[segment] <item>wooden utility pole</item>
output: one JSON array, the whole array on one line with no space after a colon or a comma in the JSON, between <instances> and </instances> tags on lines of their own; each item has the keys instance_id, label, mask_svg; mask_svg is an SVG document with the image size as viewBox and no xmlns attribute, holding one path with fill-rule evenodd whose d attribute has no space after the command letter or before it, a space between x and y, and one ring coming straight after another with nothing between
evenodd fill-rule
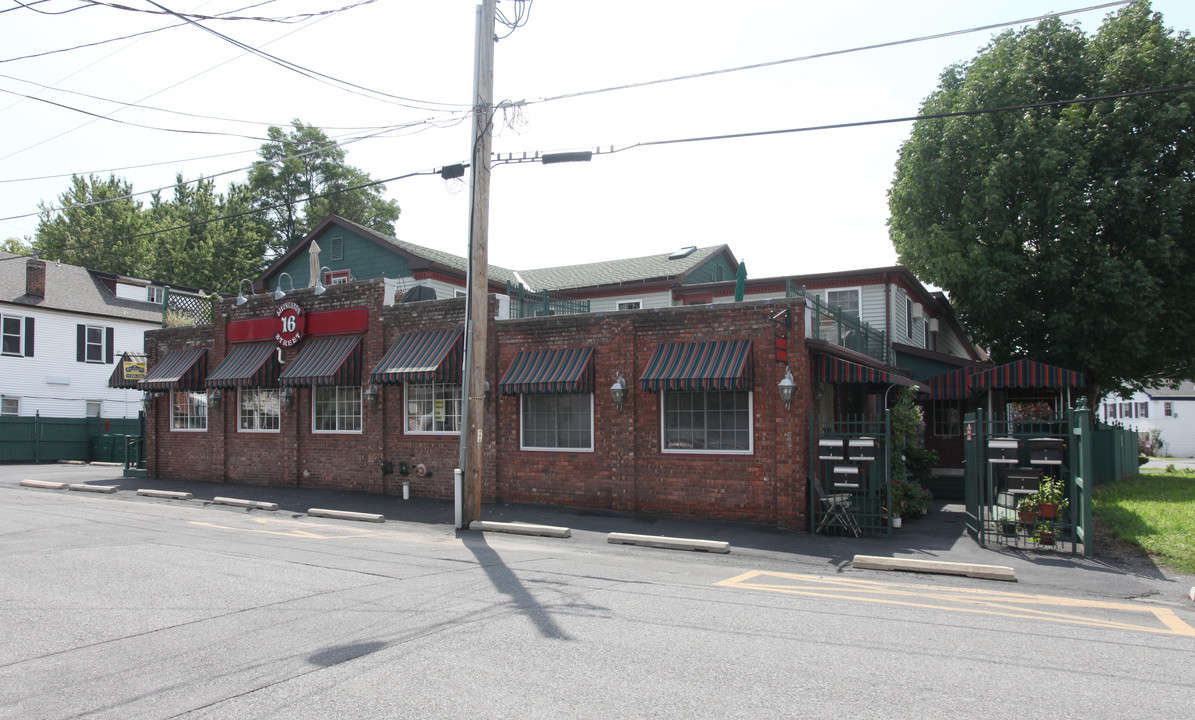
<instances>
[{"instance_id":1,"label":"wooden utility pole","mask_svg":"<svg viewBox=\"0 0 1195 720\"><path fill-rule=\"evenodd\" d=\"M492 141L494 36L496 0L484 0L476 9L476 37L473 99L472 103L474 115L471 143L471 182L472 202L466 307L463 414L465 419L461 440L460 456L464 496L460 499L462 527L467 528L472 521L480 519L481 507L483 427L484 423L487 344L489 322L488 289L488 228L490 161Z\"/></svg>"}]
</instances>

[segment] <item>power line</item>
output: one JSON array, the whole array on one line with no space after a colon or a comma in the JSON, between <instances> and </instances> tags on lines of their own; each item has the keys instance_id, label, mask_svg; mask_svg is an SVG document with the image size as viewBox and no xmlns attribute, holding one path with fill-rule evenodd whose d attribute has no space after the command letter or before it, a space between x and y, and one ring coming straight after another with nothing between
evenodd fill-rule
<instances>
[{"instance_id":1,"label":"power line","mask_svg":"<svg viewBox=\"0 0 1195 720\"><path fill-rule=\"evenodd\" d=\"M173 15L177 17L198 20L253 21L292 24L318 17L333 15L376 2L378 0L361 0L350 5L335 9L280 17L244 16L231 16L226 14L208 15L185 13L180 14L163 8L161 12L94 0L84 0L90 6L104 7L124 11L143 13L153 15Z\"/></svg>"},{"instance_id":2,"label":"power line","mask_svg":"<svg viewBox=\"0 0 1195 720\"><path fill-rule=\"evenodd\" d=\"M515 105L526 105L631 89L769 67L910 44L953 37L1076 14L1089 12L1131 4L1134 0L1118 0L1097 5L1010 21L917 37L819 53L772 61L653 80L563 94L527 101L520 101Z\"/></svg>"}]
</instances>

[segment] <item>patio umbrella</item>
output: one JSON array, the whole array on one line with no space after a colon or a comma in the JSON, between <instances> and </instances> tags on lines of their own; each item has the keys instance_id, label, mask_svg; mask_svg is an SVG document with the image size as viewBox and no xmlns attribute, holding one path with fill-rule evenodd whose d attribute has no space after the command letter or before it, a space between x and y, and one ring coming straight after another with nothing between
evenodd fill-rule
<instances>
[{"instance_id":1,"label":"patio umbrella","mask_svg":"<svg viewBox=\"0 0 1195 720\"><path fill-rule=\"evenodd\" d=\"M735 296L735 302L739 302L743 301L745 290L745 286L747 278L747 273L745 263L741 261L738 266L736 275Z\"/></svg>"},{"instance_id":2,"label":"patio umbrella","mask_svg":"<svg viewBox=\"0 0 1195 720\"><path fill-rule=\"evenodd\" d=\"M308 287L315 287L319 278L319 272L321 267L319 253L320 255L320 248L314 240L310 244L308 252L309 254L309 283Z\"/></svg>"}]
</instances>

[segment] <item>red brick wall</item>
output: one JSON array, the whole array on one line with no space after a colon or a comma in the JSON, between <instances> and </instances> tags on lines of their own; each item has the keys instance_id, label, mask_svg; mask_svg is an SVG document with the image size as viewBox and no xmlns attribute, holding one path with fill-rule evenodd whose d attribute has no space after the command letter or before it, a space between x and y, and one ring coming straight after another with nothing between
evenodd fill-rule
<instances>
[{"instance_id":1,"label":"red brick wall","mask_svg":"<svg viewBox=\"0 0 1195 720\"><path fill-rule=\"evenodd\" d=\"M210 432L211 422L209 417L209 432L184 431L171 431L172 403L171 392L167 391L153 399L151 408L146 415L146 458L148 475L156 477L191 480L206 480L218 476L221 450L217 443L218 438ZM212 325L152 330L145 334L144 346L147 357L147 367L152 368L167 352L194 348L207 348L208 369L213 368Z\"/></svg>"}]
</instances>

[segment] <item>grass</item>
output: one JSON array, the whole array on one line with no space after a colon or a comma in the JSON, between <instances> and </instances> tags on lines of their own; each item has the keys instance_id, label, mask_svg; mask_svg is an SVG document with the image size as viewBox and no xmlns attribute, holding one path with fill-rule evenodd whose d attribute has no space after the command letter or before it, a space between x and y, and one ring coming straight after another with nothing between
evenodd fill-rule
<instances>
[{"instance_id":1,"label":"grass","mask_svg":"<svg viewBox=\"0 0 1195 720\"><path fill-rule=\"evenodd\" d=\"M1131 479L1096 487L1093 497L1094 513L1115 538L1137 545L1159 561L1184 574L1195 574L1195 473L1179 471L1173 473L1138 475Z\"/></svg>"}]
</instances>

